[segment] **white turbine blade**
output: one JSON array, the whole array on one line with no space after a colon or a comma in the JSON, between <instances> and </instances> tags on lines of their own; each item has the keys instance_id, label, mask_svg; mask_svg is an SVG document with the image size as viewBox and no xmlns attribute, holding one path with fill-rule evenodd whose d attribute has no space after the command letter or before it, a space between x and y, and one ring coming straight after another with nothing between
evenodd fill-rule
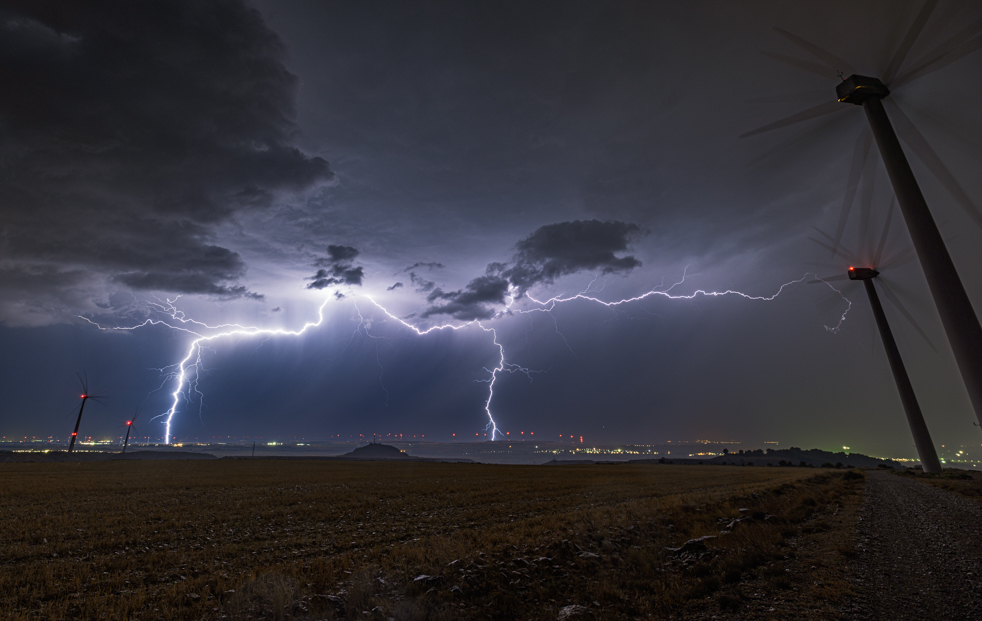
<instances>
[{"instance_id":1,"label":"white turbine blade","mask_svg":"<svg viewBox=\"0 0 982 621\"><path fill-rule=\"evenodd\" d=\"M748 167L755 166L765 163L769 165L782 165L797 157L811 145L816 144L828 139L837 126L847 119L859 119L853 115L845 115L841 116L828 116L820 118L799 131L783 133L786 137L773 146L762 152L748 163Z\"/></svg>"},{"instance_id":2,"label":"white turbine blade","mask_svg":"<svg viewBox=\"0 0 982 621\"><path fill-rule=\"evenodd\" d=\"M886 259L882 261L878 267L885 269L894 269L910 263L917 258L912 246L908 246Z\"/></svg>"},{"instance_id":3,"label":"white turbine blade","mask_svg":"<svg viewBox=\"0 0 982 621\"><path fill-rule=\"evenodd\" d=\"M762 51L761 53L766 56L807 72L825 78L835 78L835 72L824 65L810 61L799 59L782 54L768 51Z\"/></svg>"},{"instance_id":4,"label":"white turbine blade","mask_svg":"<svg viewBox=\"0 0 982 621\"><path fill-rule=\"evenodd\" d=\"M836 275L817 277L813 280L807 281L807 284L821 284L826 282L830 282L848 280L848 274L837 274Z\"/></svg>"},{"instance_id":5,"label":"white turbine blade","mask_svg":"<svg viewBox=\"0 0 982 621\"><path fill-rule=\"evenodd\" d=\"M860 197L859 238L859 250L858 254L865 262L870 262L872 258L871 222L875 169L869 170L869 163L876 160L867 159L867 165L864 171L864 180Z\"/></svg>"},{"instance_id":6,"label":"white turbine blade","mask_svg":"<svg viewBox=\"0 0 982 621\"><path fill-rule=\"evenodd\" d=\"M876 267L880 265L880 259L882 258L891 223L896 203L896 198L894 197L891 201L887 212L887 216L885 222L878 244L873 256L873 266Z\"/></svg>"},{"instance_id":7,"label":"white turbine blade","mask_svg":"<svg viewBox=\"0 0 982 621\"><path fill-rule=\"evenodd\" d=\"M842 106L837 100L831 100L823 103L787 117L745 133L738 137L743 138L763 133L784 127L843 110L846 106Z\"/></svg>"},{"instance_id":8,"label":"white turbine blade","mask_svg":"<svg viewBox=\"0 0 982 621\"><path fill-rule=\"evenodd\" d=\"M894 103L888 99L887 101L893 116L898 135L947 189L959 204L981 229L982 227L982 215L975 206L971 199L927 141L902 110Z\"/></svg>"},{"instance_id":9,"label":"white turbine blade","mask_svg":"<svg viewBox=\"0 0 982 621\"><path fill-rule=\"evenodd\" d=\"M774 30L802 49L808 52L823 62L836 72L840 71L846 74L852 74L856 72L851 65L843 59L796 35L778 27L774 27Z\"/></svg>"},{"instance_id":10,"label":"white turbine blade","mask_svg":"<svg viewBox=\"0 0 982 621\"><path fill-rule=\"evenodd\" d=\"M883 74L883 83L890 84L902 65L914 43L922 31L925 24L931 15L937 5L938 0L927 0L916 17L914 21L904 37L890 62Z\"/></svg>"},{"instance_id":11,"label":"white turbine blade","mask_svg":"<svg viewBox=\"0 0 982 621\"><path fill-rule=\"evenodd\" d=\"M854 265L862 265L862 262L858 256L840 246L838 248L834 247L830 244L814 238L809 237L810 240L820 246L833 252L833 257L837 255L841 256ZM831 237L816 227L812 227L824 237L830 241L834 241Z\"/></svg>"},{"instance_id":12,"label":"white turbine blade","mask_svg":"<svg viewBox=\"0 0 982 621\"><path fill-rule=\"evenodd\" d=\"M744 101L744 103L753 104L763 104L772 103L776 104L793 103L809 103L828 99L829 94L828 89L821 89L794 93L752 98Z\"/></svg>"},{"instance_id":13,"label":"white turbine blade","mask_svg":"<svg viewBox=\"0 0 982 621\"><path fill-rule=\"evenodd\" d=\"M902 303L899 298L884 281L880 278L880 288L885 297L890 301L921 336L933 351L937 352L936 348L930 339L911 314Z\"/></svg>"},{"instance_id":14,"label":"white turbine blade","mask_svg":"<svg viewBox=\"0 0 982 621\"><path fill-rule=\"evenodd\" d=\"M982 17L954 35L946 41L926 54L909 69L898 75L888 86L892 89L898 88L909 82L924 76L940 69L979 49L982 45L982 37L976 37L982 29Z\"/></svg>"},{"instance_id":15,"label":"white turbine blade","mask_svg":"<svg viewBox=\"0 0 982 621\"><path fill-rule=\"evenodd\" d=\"M838 248L845 230L846 225L868 156L872 143L872 134L868 127L864 127L855 146L849 176L847 180L846 191L840 213L835 236L832 240L832 250L834 255Z\"/></svg>"}]
</instances>

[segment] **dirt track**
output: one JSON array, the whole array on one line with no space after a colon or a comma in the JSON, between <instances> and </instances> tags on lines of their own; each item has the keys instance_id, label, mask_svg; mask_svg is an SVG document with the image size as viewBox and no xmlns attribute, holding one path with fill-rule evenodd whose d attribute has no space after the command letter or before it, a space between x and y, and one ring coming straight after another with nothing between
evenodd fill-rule
<instances>
[{"instance_id":1,"label":"dirt track","mask_svg":"<svg viewBox=\"0 0 982 621\"><path fill-rule=\"evenodd\" d=\"M886 472L868 472L867 494L857 532L858 557L854 567L854 578L859 595L852 610L844 611L846 617L867 621L892 620L982 620L982 504L914 480Z\"/></svg>"}]
</instances>

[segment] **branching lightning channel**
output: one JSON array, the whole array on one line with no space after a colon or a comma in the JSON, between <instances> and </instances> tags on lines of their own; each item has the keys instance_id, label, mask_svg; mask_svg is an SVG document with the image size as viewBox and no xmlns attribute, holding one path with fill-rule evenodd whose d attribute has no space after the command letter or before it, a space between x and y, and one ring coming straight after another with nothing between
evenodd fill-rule
<instances>
[{"instance_id":1,"label":"branching lightning channel","mask_svg":"<svg viewBox=\"0 0 982 621\"><path fill-rule=\"evenodd\" d=\"M159 319L148 319L134 326L126 327L105 327L85 317L79 317L103 331L133 330L150 325L161 326L189 333L196 337L190 343L185 357L177 363L160 369L175 380L175 387L171 395L171 406L164 412L156 416L151 420L164 418L165 432L165 444L169 444L171 439L170 431L172 420L175 415L182 396L190 403L193 391L200 398L204 396L198 388L198 383L202 366L201 353L204 345L225 337L266 335L271 336L283 335L300 336L309 329L321 325L324 318L323 311L330 298L326 298L318 308L317 321L306 322L300 329L294 330L261 328L236 324L222 324L214 326L186 318L183 312L173 307L176 300L168 300L165 304L151 303L151 307L170 316L178 325ZM198 329L223 330L217 333L206 335L186 327L187 323Z\"/></svg>"},{"instance_id":2,"label":"branching lightning channel","mask_svg":"<svg viewBox=\"0 0 982 621\"><path fill-rule=\"evenodd\" d=\"M828 332L838 333L853 303L831 284L812 273L806 273L802 277L782 284L774 294L769 296L756 296L733 290L717 291L707 291L700 289L688 294L671 294L672 289L684 283L686 278L685 272L682 279L663 291L660 286L645 293L634 297L613 301L605 301L588 294L589 286L583 292L568 296L557 296L543 300L539 300L526 292L525 296L539 308L521 309L512 311L519 313L530 313L537 312L550 313L559 304L580 300L588 301L612 308L658 296L674 300L691 300L701 296L706 297L720 297L732 295L755 301L774 301L786 288L805 281L810 278L825 285L841 297L847 306L835 326L824 326Z\"/></svg>"},{"instance_id":3,"label":"branching lightning channel","mask_svg":"<svg viewBox=\"0 0 982 621\"><path fill-rule=\"evenodd\" d=\"M317 321L309 321L296 330L264 328L234 324L211 325L189 318L174 305L178 299L168 300L157 299L149 304L151 309L169 318L165 319L149 318L133 326L104 326L84 316L78 317L103 331L130 331L149 326L160 326L187 333L193 336L185 355L180 361L157 370L167 375L164 381L174 380L169 409L153 418L163 418L165 429L165 443L170 443L171 424L183 397L190 404L196 394L200 404L204 394L199 388L202 366L202 352L206 345L227 337L244 336L300 336L312 328L320 326L324 320L324 309L333 296L326 297L317 309ZM661 285L637 296L614 301L605 301L590 294L595 278L582 292L569 296L562 295L540 300L525 292L524 297L537 307L522 309L513 308L519 292L512 291L504 310L493 317L497 318L509 312L525 314L540 312L551 314L557 305L579 300L587 301L612 308L658 296L674 300L690 300L700 296L717 297L732 295L755 301L773 301L787 288L811 278L826 285L846 302L847 306L835 327L825 326L826 330L837 333L853 304L841 292L829 283L810 273L781 285L772 296L756 296L733 290L719 291L697 290L690 294L671 294L672 290L685 282L686 276L683 271L682 279L663 290ZM488 420L486 428L494 441L500 434L491 409L496 383L501 373L522 373L531 381L534 374L548 371L530 369L508 361L503 344L499 341L496 329L477 319L457 324L444 324L420 328L395 315L369 295L363 295L387 317L420 336L443 330L460 330L474 326L492 336L492 342L498 351L498 362L492 369L484 368L490 376L477 382L488 383L488 395L483 407ZM355 333L362 329L371 339L385 338L370 333L370 325L354 302L360 321ZM384 368L376 350L376 357L382 373ZM556 332L566 340L556 324ZM379 381L388 396L380 374ZM216 331L208 335L203 331Z\"/></svg>"}]
</instances>

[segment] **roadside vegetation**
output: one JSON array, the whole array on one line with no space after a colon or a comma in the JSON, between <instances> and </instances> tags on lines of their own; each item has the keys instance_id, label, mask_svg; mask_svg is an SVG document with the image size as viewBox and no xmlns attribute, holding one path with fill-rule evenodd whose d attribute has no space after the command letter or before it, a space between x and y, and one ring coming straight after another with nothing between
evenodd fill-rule
<instances>
[{"instance_id":1,"label":"roadside vegetation","mask_svg":"<svg viewBox=\"0 0 982 621\"><path fill-rule=\"evenodd\" d=\"M982 501L982 473L965 470L948 468L937 474L922 473L922 471L913 469L906 469L900 474L948 491L953 492L974 500Z\"/></svg>"},{"instance_id":2,"label":"roadside vegetation","mask_svg":"<svg viewBox=\"0 0 982 621\"><path fill-rule=\"evenodd\" d=\"M738 617L775 599L792 599L824 619L849 590L834 577L852 552L849 516L861 498L864 476L857 471L657 465L499 466L468 464L262 460L223 460L203 462L117 462L2 465L0 486L0 619L513 619L685 617L711 612ZM826 569L829 578L817 581L812 574Z\"/></svg>"}]
</instances>

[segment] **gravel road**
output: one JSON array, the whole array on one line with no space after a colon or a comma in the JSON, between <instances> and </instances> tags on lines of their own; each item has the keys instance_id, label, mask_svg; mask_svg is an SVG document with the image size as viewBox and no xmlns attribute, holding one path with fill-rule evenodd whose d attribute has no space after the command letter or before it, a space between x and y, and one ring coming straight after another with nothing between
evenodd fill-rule
<instances>
[{"instance_id":1,"label":"gravel road","mask_svg":"<svg viewBox=\"0 0 982 621\"><path fill-rule=\"evenodd\" d=\"M857 549L859 553L853 569L859 595L847 617L867 621L892 620L982 620L982 504L920 482L887 472L869 471L867 478L867 494L857 531Z\"/></svg>"}]
</instances>

